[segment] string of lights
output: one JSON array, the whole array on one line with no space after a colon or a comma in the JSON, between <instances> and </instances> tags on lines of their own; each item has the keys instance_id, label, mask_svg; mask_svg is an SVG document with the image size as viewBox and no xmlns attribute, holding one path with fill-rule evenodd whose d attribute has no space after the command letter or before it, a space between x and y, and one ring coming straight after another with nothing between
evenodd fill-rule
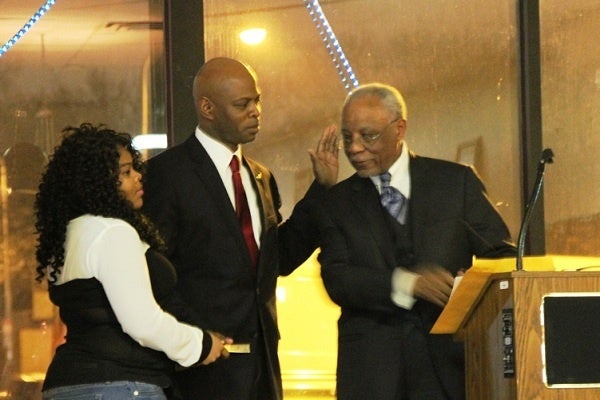
<instances>
[{"instance_id":1,"label":"string of lights","mask_svg":"<svg viewBox=\"0 0 600 400\"><path fill-rule=\"evenodd\" d=\"M342 83L348 92L359 85L358 79L356 77L349 62L344 53L342 48L335 35L320 5L318 0L304 0L305 4L314 23L317 29L334 64Z\"/></svg>"},{"instance_id":2,"label":"string of lights","mask_svg":"<svg viewBox=\"0 0 600 400\"><path fill-rule=\"evenodd\" d=\"M41 17L55 4L56 0L47 0L44 5L39 8L19 31L0 48L0 58L12 47L32 28L34 24L38 22Z\"/></svg>"}]
</instances>

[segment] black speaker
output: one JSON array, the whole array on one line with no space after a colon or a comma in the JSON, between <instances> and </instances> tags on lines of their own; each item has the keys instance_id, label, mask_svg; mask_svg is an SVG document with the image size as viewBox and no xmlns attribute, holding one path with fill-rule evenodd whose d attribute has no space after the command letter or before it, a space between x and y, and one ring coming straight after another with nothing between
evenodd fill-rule
<instances>
[{"instance_id":1,"label":"black speaker","mask_svg":"<svg viewBox=\"0 0 600 400\"><path fill-rule=\"evenodd\" d=\"M550 387L574 387L581 386L585 387L596 386L600 387L600 293L555 293L544 296L542 303L543 349L542 354L545 360L545 374L546 384Z\"/></svg>"}]
</instances>

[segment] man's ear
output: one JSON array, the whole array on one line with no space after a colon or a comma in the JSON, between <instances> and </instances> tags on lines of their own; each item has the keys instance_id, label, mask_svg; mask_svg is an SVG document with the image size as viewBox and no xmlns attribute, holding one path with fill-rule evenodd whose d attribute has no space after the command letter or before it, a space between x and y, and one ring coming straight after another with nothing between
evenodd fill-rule
<instances>
[{"instance_id":1,"label":"man's ear","mask_svg":"<svg viewBox=\"0 0 600 400\"><path fill-rule=\"evenodd\" d=\"M213 115L214 109L214 105L211 100L206 97L201 97L198 101L198 111L200 115L204 118L211 120L215 117Z\"/></svg>"},{"instance_id":2,"label":"man's ear","mask_svg":"<svg viewBox=\"0 0 600 400\"><path fill-rule=\"evenodd\" d=\"M400 140L403 140L405 136L407 125L407 121L403 119L399 119L396 124L397 124L397 128L398 136Z\"/></svg>"}]
</instances>

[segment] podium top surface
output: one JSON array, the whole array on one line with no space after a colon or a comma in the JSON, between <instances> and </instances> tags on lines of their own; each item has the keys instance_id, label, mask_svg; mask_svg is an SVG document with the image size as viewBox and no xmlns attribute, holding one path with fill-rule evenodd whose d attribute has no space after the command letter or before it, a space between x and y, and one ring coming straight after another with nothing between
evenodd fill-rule
<instances>
[{"instance_id":1,"label":"podium top surface","mask_svg":"<svg viewBox=\"0 0 600 400\"><path fill-rule=\"evenodd\" d=\"M432 334L457 334L465 320L470 316L490 282L492 276L507 274L508 275L516 271L516 258L491 259L477 259L454 289L449 301L431 330ZM600 271L600 257L588 257L553 255L533 256L523 258L523 273L530 272L551 272Z\"/></svg>"},{"instance_id":2,"label":"podium top surface","mask_svg":"<svg viewBox=\"0 0 600 400\"><path fill-rule=\"evenodd\" d=\"M600 271L600 257L579 256L559 255L545 255L543 256L529 256L523 258L523 271ZM491 259L476 259L470 269L482 272L490 272L494 273L501 272L511 272L516 270L516 258L512 257L511 258Z\"/></svg>"}]
</instances>

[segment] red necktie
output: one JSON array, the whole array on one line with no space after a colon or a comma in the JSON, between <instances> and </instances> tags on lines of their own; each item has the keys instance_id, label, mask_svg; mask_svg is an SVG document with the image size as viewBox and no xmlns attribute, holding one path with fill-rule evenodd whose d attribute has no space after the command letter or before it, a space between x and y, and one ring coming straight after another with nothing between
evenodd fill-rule
<instances>
[{"instance_id":1,"label":"red necktie","mask_svg":"<svg viewBox=\"0 0 600 400\"><path fill-rule=\"evenodd\" d=\"M254 238L251 216L250 212L239 169L239 159L234 155L230 163L230 167L232 171L232 175L235 197L236 214L238 218L246 244L249 251L253 266L256 267L258 256L258 247Z\"/></svg>"}]
</instances>

